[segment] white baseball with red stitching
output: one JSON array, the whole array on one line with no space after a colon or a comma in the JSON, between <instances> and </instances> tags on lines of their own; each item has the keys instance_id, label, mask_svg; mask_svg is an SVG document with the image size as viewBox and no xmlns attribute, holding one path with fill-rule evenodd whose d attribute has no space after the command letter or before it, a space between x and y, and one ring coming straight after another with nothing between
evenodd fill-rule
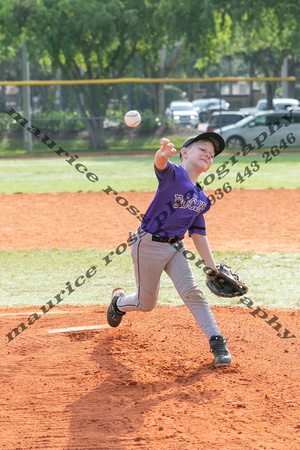
<instances>
[{"instance_id":1,"label":"white baseball with red stitching","mask_svg":"<svg viewBox=\"0 0 300 450\"><path fill-rule=\"evenodd\" d=\"M130 127L135 127L139 125L141 121L141 116L139 112L135 110L131 110L126 113L124 117L126 125Z\"/></svg>"}]
</instances>

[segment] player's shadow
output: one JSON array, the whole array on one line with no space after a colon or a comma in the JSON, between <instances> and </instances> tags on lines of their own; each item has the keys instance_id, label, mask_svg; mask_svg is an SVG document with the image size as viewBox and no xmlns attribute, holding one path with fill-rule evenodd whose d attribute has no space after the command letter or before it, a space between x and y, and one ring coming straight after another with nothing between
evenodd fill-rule
<instances>
[{"instance_id":1,"label":"player's shadow","mask_svg":"<svg viewBox=\"0 0 300 450\"><path fill-rule=\"evenodd\" d=\"M135 363L138 359L138 355L145 351L141 348L127 348L123 351L119 340L113 336L103 340L95 348L91 359L98 365L94 367L94 372L82 377L81 382L89 389L89 379L93 378L92 385L97 387L71 405L70 436L68 448L111 449L119 449L128 448L129 442L142 446L145 438L143 429L144 420L149 410L164 402L176 397L177 401L180 388L184 385L181 401L197 402L203 394L203 400L219 396L218 391L211 391L199 392L199 398L195 400L195 393L189 395L186 391L187 387L198 382L207 374L211 373L214 369L211 363L202 364L188 370L187 375L176 376L176 365L172 364L172 374L169 372L170 368L162 368L161 379L156 376L154 381L147 381L147 366L139 367L139 372L135 372ZM124 352L127 356L123 365L124 358Z\"/></svg>"}]
</instances>

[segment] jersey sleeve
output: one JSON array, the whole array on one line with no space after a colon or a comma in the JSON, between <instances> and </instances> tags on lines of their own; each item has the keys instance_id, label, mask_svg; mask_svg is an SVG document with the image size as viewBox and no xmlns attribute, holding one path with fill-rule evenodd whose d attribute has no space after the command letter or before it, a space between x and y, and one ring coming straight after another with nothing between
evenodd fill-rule
<instances>
[{"instance_id":1,"label":"jersey sleeve","mask_svg":"<svg viewBox=\"0 0 300 450\"><path fill-rule=\"evenodd\" d=\"M161 171L158 170L154 163L154 167L155 173L160 185L163 184L167 183L171 183L175 174L174 165L168 161L166 167Z\"/></svg>"},{"instance_id":2,"label":"jersey sleeve","mask_svg":"<svg viewBox=\"0 0 300 450\"><path fill-rule=\"evenodd\" d=\"M195 232L195 234L206 235L206 230L205 219L203 214L199 214L191 225L188 230L189 236L190 238Z\"/></svg>"}]
</instances>

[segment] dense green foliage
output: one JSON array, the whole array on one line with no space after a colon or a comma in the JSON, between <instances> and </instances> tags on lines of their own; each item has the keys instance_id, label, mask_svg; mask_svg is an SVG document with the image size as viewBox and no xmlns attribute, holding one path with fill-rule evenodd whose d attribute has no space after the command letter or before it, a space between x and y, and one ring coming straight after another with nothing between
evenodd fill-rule
<instances>
[{"instance_id":1,"label":"dense green foliage","mask_svg":"<svg viewBox=\"0 0 300 450\"><path fill-rule=\"evenodd\" d=\"M0 0L0 61L7 61L18 53L23 37L26 41L32 65L42 67L47 76L52 78L59 68L62 77L66 79L106 79L130 76L168 76L180 69L187 77L206 73L207 68L226 56L244 58L247 64L251 59L254 75L279 76L284 57L300 56L300 9L298 0L279 1L255 0L244 1L208 0L204 2L177 0L94 0L88 4L80 0ZM81 116L104 117L112 99L117 99L124 108L131 109L135 96L146 97L151 102L151 91L140 85L133 96L131 86L118 88L114 85L92 85L72 86L72 95ZM90 149L106 148L103 119L83 122L90 132ZM152 110L162 112L163 105L161 101L164 91L153 85L152 99L154 103ZM267 84L268 101L273 97L277 84Z\"/></svg>"}]
</instances>

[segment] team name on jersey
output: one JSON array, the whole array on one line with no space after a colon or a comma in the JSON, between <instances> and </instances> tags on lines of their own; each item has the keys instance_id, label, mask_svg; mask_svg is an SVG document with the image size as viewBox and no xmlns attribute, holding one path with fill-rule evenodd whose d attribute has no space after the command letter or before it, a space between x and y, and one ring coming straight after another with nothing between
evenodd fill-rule
<instances>
[{"instance_id":1,"label":"team name on jersey","mask_svg":"<svg viewBox=\"0 0 300 450\"><path fill-rule=\"evenodd\" d=\"M175 208L180 208L185 209L187 208L191 210L200 212L204 210L206 208L207 204L201 200L200 199L184 197L183 196L179 194L175 194L175 200L173 206Z\"/></svg>"}]
</instances>

